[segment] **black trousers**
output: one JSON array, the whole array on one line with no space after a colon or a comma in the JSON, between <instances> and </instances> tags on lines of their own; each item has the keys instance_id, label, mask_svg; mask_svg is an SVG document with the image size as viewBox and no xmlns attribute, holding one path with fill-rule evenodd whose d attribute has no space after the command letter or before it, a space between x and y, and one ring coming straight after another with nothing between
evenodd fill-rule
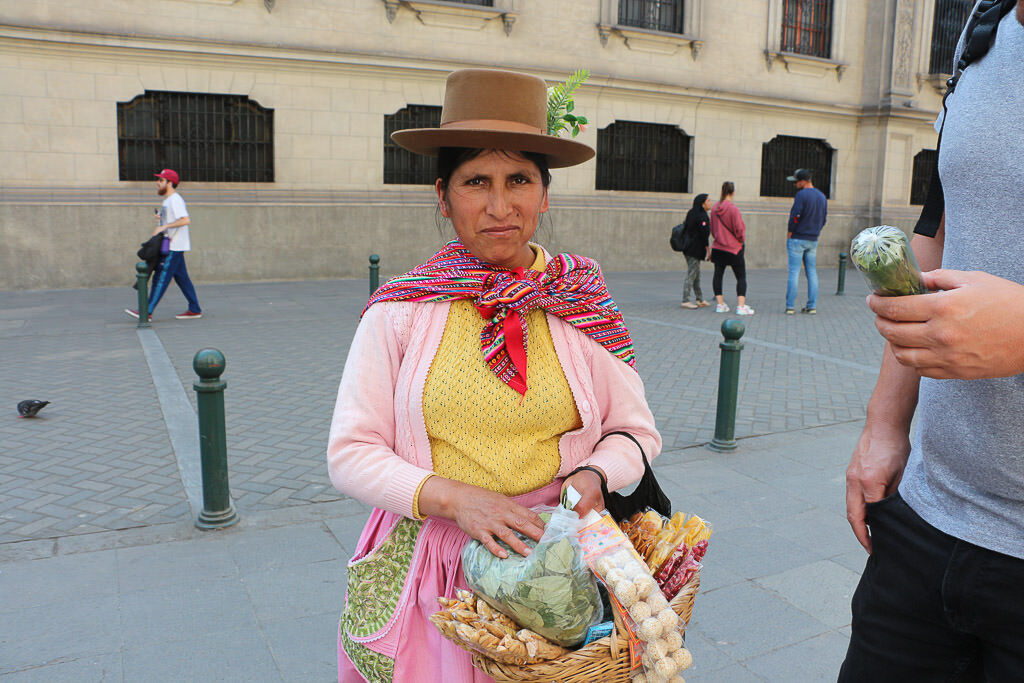
<instances>
[{"instance_id":1,"label":"black trousers","mask_svg":"<svg viewBox=\"0 0 1024 683\"><path fill-rule=\"evenodd\" d=\"M922 520L898 493L868 506L867 515L874 547L852 601L853 623L848 653L838 678L841 683L881 682L982 681L1024 681L1024 561L967 543L941 532Z\"/></svg>"},{"instance_id":2,"label":"black trousers","mask_svg":"<svg viewBox=\"0 0 1024 683\"><path fill-rule=\"evenodd\" d=\"M723 276L726 268L731 267L736 278L736 290L737 296L746 296L747 287L745 265L744 248L736 255L722 250L712 249L711 260L714 265L714 272L712 282L714 296L722 295Z\"/></svg>"}]
</instances>

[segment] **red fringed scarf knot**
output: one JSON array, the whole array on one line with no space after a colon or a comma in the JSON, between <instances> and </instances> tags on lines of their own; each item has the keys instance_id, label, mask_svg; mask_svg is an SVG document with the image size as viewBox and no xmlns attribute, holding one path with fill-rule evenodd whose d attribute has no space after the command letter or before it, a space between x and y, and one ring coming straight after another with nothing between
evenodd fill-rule
<instances>
[{"instance_id":1,"label":"red fringed scarf knot","mask_svg":"<svg viewBox=\"0 0 1024 683\"><path fill-rule=\"evenodd\" d=\"M438 302L459 299L472 299L478 311L488 321L481 333L481 347L485 362L500 379L521 394L526 393L527 335L525 316L529 311L540 309L565 321L593 339L618 358L634 367L635 357L631 338L618 309L609 294L597 263L591 259L566 253L553 257L543 272L527 269L506 270L490 265L475 257L457 240L452 240L430 259L407 273L392 278L371 297L364 311L375 303L386 301Z\"/></svg>"}]
</instances>

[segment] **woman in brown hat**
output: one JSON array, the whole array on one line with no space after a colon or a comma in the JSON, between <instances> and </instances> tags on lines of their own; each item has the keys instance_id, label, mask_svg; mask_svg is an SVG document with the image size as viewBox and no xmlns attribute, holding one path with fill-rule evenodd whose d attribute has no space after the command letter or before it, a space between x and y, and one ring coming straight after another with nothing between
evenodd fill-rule
<instances>
[{"instance_id":1,"label":"woman in brown hat","mask_svg":"<svg viewBox=\"0 0 1024 683\"><path fill-rule=\"evenodd\" d=\"M498 539L525 556L530 551L516 534L540 539L544 524L531 507L557 504L562 488L570 484L583 496L575 510L603 509L601 483L613 491L639 479L645 469L638 448L615 430L633 435L652 458L662 447L634 362L631 340L594 260L570 254L551 255L531 241L541 214L548 210L549 169L583 163L595 154L588 145L548 134L546 86L538 77L504 71L469 69L448 76L440 128L397 131L392 139L409 150L438 157L437 197L441 214L450 219L456 237L423 264L383 285L370 299L349 350L331 428L327 461L336 489L374 507L349 566L346 605L339 628L339 680L455 683L491 680L472 666L469 655L441 636L427 618L439 609L436 599L465 586L459 553L470 539L477 539L498 556L507 556Z\"/></svg>"}]
</instances>

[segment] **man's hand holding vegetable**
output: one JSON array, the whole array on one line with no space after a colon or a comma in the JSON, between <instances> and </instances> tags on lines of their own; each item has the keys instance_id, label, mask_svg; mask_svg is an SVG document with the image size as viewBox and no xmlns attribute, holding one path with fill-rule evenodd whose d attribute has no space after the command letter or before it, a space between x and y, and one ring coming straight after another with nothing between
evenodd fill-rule
<instances>
[{"instance_id":1,"label":"man's hand holding vegetable","mask_svg":"<svg viewBox=\"0 0 1024 683\"><path fill-rule=\"evenodd\" d=\"M896 491L910 452L909 430L916 405L920 376L938 379L974 379L1004 377L1024 372L1024 285L980 271L941 270L944 235L944 220L934 238L914 236L910 245L924 272L920 276L931 294L893 297L871 294L866 301L876 316L875 326L887 341L878 381L868 406L866 423L847 469L847 516L855 535L869 553L872 547L865 519L865 503L876 502Z\"/></svg>"},{"instance_id":2,"label":"man's hand holding vegetable","mask_svg":"<svg viewBox=\"0 0 1024 683\"><path fill-rule=\"evenodd\" d=\"M892 297L869 296L868 305L877 314L876 327L889 343L898 362L914 369L922 376L938 379L974 379L1004 377L1024 372L1024 316L1024 285L983 272L936 269L921 274L925 285L936 292L922 296Z\"/></svg>"}]
</instances>

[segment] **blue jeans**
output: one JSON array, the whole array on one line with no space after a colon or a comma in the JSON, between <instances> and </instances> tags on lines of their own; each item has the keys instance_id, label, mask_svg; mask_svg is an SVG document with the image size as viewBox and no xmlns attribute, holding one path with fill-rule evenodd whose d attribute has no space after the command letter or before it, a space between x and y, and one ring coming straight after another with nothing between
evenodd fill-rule
<instances>
[{"instance_id":1,"label":"blue jeans","mask_svg":"<svg viewBox=\"0 0 1024 683\"><path fill-rule=\"evenodd\" d=\"M786 298L786 309L794 309L798 288L799 271L802 262L808 284L808 292L807 309L815 309L818 293L818 279L816 269L816 259L817 241L805 240L791 238L787 240L788 262L788 278Z\"/></svg>"},{"instance_id":2,"label":"blue jeans","mask_svg":"<svg viewBox=\"0 0 1024 683\"><path fill-rule=\"evenodd\" d=\"M852 601L852 632L847 655L838 678L839 683L885 682L947 682L1020 681L1024 667L1024 612L1019 608L1024 597L1024 560L994 552L949 536L929 525L903 500L899 492L866 506L873 548Z\"/></svg>"},{"instance_id":3,"label":"blue jeans","mask_svg":"<svg viewBox=\"0 0 1024 683\"><path fill-rule=\"evenodd\" d=\"M152 278L152 282L148 306L151 315L164 294L172 279L177 283L188 303L188 310L197 313L202 312L198 302L194 287L189 277L185 263L184 252L170 251L158 265Z\"/></svg>"}]
</instances>

